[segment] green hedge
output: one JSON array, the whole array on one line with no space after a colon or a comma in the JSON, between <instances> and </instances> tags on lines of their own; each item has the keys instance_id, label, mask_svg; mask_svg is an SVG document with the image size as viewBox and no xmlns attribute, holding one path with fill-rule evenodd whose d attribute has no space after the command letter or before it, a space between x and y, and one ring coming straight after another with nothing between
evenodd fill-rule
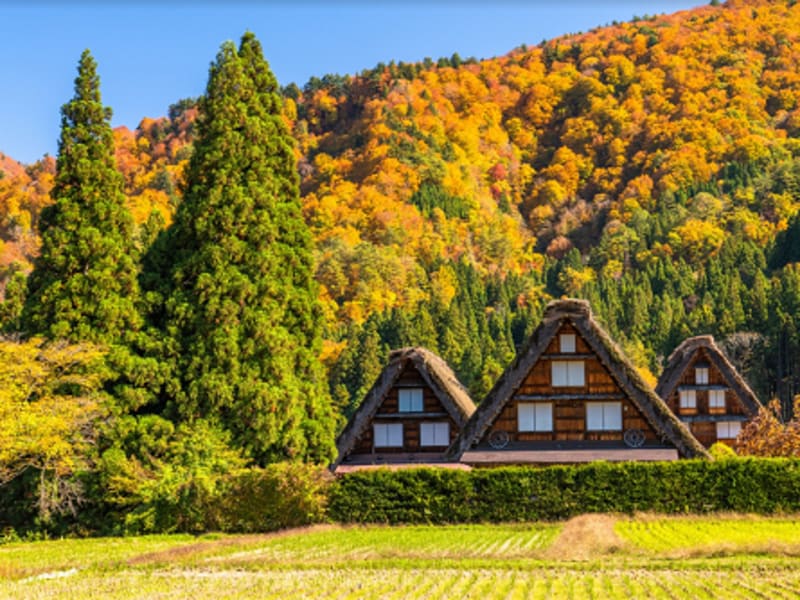
<instances>
[{"instance_id":1,"label":"green hedge","mask_svg":"<svg viewBox=\"0 0 800 600\"><path fill-rule=\"evenodd\" d=\"M328 515L333 521L351 523L446 523L557 520L591 512L628 513L647 511L662 513L699 513L723 511L769 514L800 511L800 459L746 459L712 461L703 460L656 463L599 463L541 468L513 467L474 470L470 472L439 469L380 470L355 472L339 477L329 490Z\"/></svg>"}]
</instances>

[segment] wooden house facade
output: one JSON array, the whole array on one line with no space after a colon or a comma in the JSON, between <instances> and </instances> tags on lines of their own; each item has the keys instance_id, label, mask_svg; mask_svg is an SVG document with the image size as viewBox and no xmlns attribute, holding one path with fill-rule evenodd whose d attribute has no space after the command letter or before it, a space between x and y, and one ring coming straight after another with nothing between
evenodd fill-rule
<instances>
[{"instance_id":1,"label":"wooden house facade","mask_svg":"<svg viewBox=\"0 0 800 600\"><path fill-rule=\"evenodd\" d=\"M688 338L671 353L657 386L656 392L702 444L707 447L718 441L730 444L735 440L745 423L756 415L761 405L754 393L710 335Z\"/></svg>"},{"instance_id":2,"label":"wooden house facade","mask_svg":"<svg viewBox=\"0 0 800 600\"><path fill-rule=\"evenodd\" d=\"M415 347L392 351L386 366L337 440L338 456L331 468L341 471L371 465L386 465L443 463L445 453L476 408L464 387L443 359L423 348Z\"/></svg>"},{"instance_id":3,"label":"wooden house facade","mask_svg":"<svg viewBox=\"0 0 800 600\"><path fill-rule=\"evenodd\" d=\"M448 451L448 457L473 465L570 463L597 460L668 460L705 455L705 450L646 383L624 355L592 317L588 303L580 300L560 300L548 304L543 320L517 358L506 370L478 408Z\"/></svg>"}]
</instances>

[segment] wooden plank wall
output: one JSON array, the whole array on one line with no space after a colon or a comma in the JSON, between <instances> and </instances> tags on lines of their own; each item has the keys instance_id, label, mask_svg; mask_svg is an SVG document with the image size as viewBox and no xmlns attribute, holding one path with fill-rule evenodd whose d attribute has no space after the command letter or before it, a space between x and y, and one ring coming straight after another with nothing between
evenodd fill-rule
<instances>
[{"instance_id":1,"label":"wooden plank wall","mask_svg":"<svg viewBox=\"0 0 800 600\"><path fill-rule=\"evenodd\" d=\"M585 385L578 387L552 387L551 382L551 359L547 355L557 355L559 360L563 360L559 345L559 334L572 333L576 335L576 354L593 354L591 348L569 323L562 326L541 357L533 367L515 394L503 409L493 425L487 429L482 441L487 442L492 431L499 430L507 432L511 441L607 440L622 440L623 432L629 429L639 429L644 432L647 440L658 440L659 436L632 402L626 398L621 400L623 411L623 431L586 432L586 400L591 401L590 394L624 394L622 390L602 363L597 358L585 359ZM554 401L553 414L553 432L518 432L517 413L517 403L526 401L517 397L521 395L563 395L586 395L587 399L561 400Z\"/></svg>"},{"instance_id":2,"label":"wooden plank wall","mask_svg":"<svg viewBox=\"0 0 800 600\"><path fill-rule=\"evenodd\" d=\"M691 386L696 385L695 376L695 368L698 363L708 365L709 373L709 385L728 386L728 382L710 359L708 352L705 348L698 348L681 377L677 386ZM691 431L701 444L708 447L718 441L716 430L716 424L712 422L693 422L689 424ZM742 416L747 414L742 403L733 389L728 388L725 393L725 401L726 405L724 413L717 412L712 413L716 416L730 415L735 416ZM709 395L707 390L696 390L697 410L688 414L695 415L712 415L709 407ZM670 409L677 415L681 416L679 397L679 390L676 388L666 401Z\"/></svg>"},{"instance_id":3,"label":"wooden plank wall","mask_svg":"<svg viewBox=\"0 0 800 600\"><path fill-rule=\"evenodd\" d=\"M437 447L433 446L420 447L420 422L442 422L447 421L450 425L450 443L454 440L459 431L458 426L414 366L409 363L394 386L390 389L376 413L376 417L365 427L354 448L350 454L371 454L373 450L373 423L403 423L403 447L374 449L376 454L399 454L412 452L444 452L448 446ZM403 418L381 418L380 415L392 415L399 414L399 390L403 387L419 387L423 389L423 409L425 413L438 413L442 415L437 417L411 416Z\"/></svg>"}]
</instances>

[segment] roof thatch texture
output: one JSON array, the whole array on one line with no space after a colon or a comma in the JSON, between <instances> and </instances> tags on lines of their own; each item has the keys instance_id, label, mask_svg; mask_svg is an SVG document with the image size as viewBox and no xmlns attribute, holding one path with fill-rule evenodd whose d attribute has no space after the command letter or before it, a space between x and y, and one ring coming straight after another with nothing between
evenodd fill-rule
<instances>
[{"instance_id":1,"label":"roof thatch texture","mask_svg":"<svg viewBox=\"0 0 800 600\"><path fill-rule=\"evenodd\" d=\"M588 302L576 299L551 301L546 308L543 319L513 362L500 377L448 450L446 457L451 460L458 460L463 453L480 440L505 406L519 388L530 371L540 358L564 322L569 321L588 344L599 360L608 370L621 389L664 440L674 445L682 457L707 457L708 453L644 380L622 351L594 319Z\"/></svg>"},{"instance_id":2,"label":"roof thatch texture","mask_svg":"<svg viewBox=\"0 0 800 600\"><path fill-rule=\"evenodd\" d=\"M331 467L335 468L351 452L363 430L369 425L386 396L409 364L413 365L459 427L463 426L475 410L475 406L468 393L449 366L441 357L423 347L408 347L392 351L387 364L342 432L337 439L337 458Z\"/></svg>"},{"instance_id":3,"label":"roof thatch texture","mask_svg":"<svg viewBox=\"0 0 800 600\"><path fill-rule=\"evenodd\" d=\"M712 363L720 372L739 399L747 413L751 416L755 416L758 412L761 404L755 394L724 353L716 344L712 335L703 335L686 339L675 349L669 357L665 368L657 384L656 393L665 400L674 392L686 370L699 350L705 349L706 354Z\"/></svg>"}]
</instances>

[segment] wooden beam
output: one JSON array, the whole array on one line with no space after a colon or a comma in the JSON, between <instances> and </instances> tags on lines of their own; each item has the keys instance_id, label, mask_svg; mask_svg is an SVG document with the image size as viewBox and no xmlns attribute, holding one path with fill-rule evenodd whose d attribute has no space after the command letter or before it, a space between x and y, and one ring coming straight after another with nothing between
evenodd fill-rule
<instances>
[{"instance_id":1,"label":"wooden beam","mask_svg":"<svg viewBox=\"0 0 800 600\"><path fill-rule=\"evenodd\" d=\"M600 460L613 462L620 461L669 461L678 459L678 451L672 448L640 448L636 449L624 448L599 448L595 449L565 450L503 450L491 451L467 450L462 454L461 462L475 466L480 465L531 464L553 464L582 463Z\"/></svg>"},{"instance_id":2,"label":"wooden beam","mask_svg":"<svg viewBox=\"0 0 800 600\"><path fill-rule=\"evenodd\" d=\"M541 356L541 360L574 360L597 359L596 355L592 353L553 353L549 354L544 354Z\"/></svg>"},{"instance_id":3,"label":"wooden beam","mask_svg":"<svg viewBox=\"0 0 800 600\"><path fill-rule=\"evenodd\" d=\"M570 400L584 400L591 401L614 400L624 400L626 396L620 393L606 393L604 394L544 394L526 395L520 394L514 396L514 399L526 401L547 401Z\"/></svg>"},{"instance_id":4,"label":"wooden beam","mask_svg":"<svg viewBox=\"0 0 800 600\"><path fill-rule=\"evenodd\" d=\"M698 422L731 422L735 421L740 422L746 422L751 418L746 415L730 414L725 415L721 414L719 415L693 415L689 416L679 415L680 420L687 423Z\"/></svg>"},{"instance_id":5,"label":"wooden beam","mask_svg":"<svg viewBox=\"0 0 800 600\"><path fill-rule=\"evenodd\" d=\"M437 412L435 413L431 412L427 413L423 412L399 412L397 413L382 413L374 415L373 419L401 419L414 418L412 419L421 418L445 418L449 416L448 413L442 412Z\"/></svg>"},{"instance_id":6,"label":"wooden beam","mask_svg":"<svg viewBox=\"0 0 800 600\"><path fill-rule=\"evenodd\" d=\"M679 385L677 388L678 391L686 391L693 390L697 391L712 390L719 390L726 391L731 388L721 384L694 384L690 385L688 384L686 385Z\"/></svg>"}]
</instances>

